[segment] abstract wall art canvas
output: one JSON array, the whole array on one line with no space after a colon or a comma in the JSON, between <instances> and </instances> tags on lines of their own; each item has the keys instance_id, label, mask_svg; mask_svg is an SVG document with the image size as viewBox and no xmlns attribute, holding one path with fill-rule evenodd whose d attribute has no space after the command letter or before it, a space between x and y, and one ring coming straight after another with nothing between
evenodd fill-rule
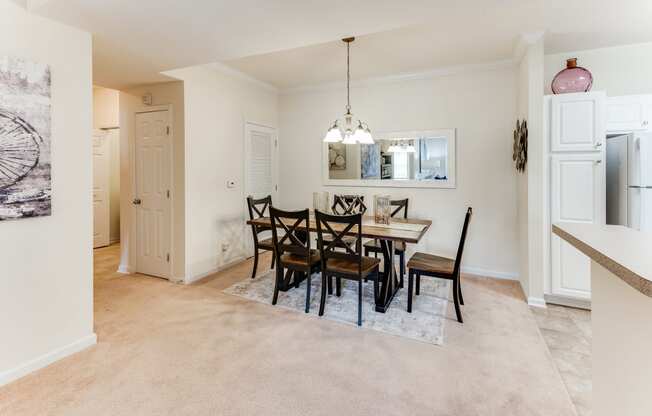
<instances>
[{"instance_id":1,"label":"abstract wall art canvas","mask_svg":"<svg viewBox=\"0 0 652 416\"><path fill-rule=\"evenodd\" d=\"M361 175L362 179L380 179L380 167L381 163L380 150L380 144L360 144L361 154Z\"/></svg>"},{"instance_id":2,"label":"abstract wall art canvas","mask_svg":"<svg viewBox=\"0 0 652 416\"><path fill-rule=\"evenodd\" d=\"M0 220L6 220L51 215L51 161L50 156L51 134L50 102L51 94L51 83L50 70L47 65L12 57L0 57Z\"/></svg>"}]
</instances>

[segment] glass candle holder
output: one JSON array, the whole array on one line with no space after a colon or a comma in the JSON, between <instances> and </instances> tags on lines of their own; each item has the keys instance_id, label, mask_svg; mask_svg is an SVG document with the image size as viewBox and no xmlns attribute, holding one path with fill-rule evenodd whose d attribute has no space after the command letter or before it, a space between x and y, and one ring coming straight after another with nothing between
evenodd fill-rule
<instances>
[{"instance_id":1,"label":"glass candle holder","mask_svg":"<svg viewBox=\"0 0 652 416\"><path fill-rule=\"evenodd\" d=\"M390 201L390 197L386 195L374 195L374 219L376 223L381 224L390 224L391 210Z\"/></svg>"}]
</instances>

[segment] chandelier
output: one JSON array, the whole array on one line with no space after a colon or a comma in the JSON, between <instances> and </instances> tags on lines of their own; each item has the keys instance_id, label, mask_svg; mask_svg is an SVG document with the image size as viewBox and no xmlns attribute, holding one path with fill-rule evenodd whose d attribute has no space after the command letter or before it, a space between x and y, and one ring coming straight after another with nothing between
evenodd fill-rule
<instances>
[{"instance_id":1,"label":"chandelier","mask_svg":"<svg viewBox=\"0 0 652 416\"><path fill-rule=\"evenodd\" d=\"M358 143L365 144L373 144L374 142L368 125L360 120L355 120L354 116L351 112L350 99L350 44L356 39L353 37L341 39L346 43L347 49L347 99L346 112L343 117L343 119L335 120L333 124L329 129L324 139L324 142L341 142L344 144L354 144Z\"/></svg>"}]
</instances>

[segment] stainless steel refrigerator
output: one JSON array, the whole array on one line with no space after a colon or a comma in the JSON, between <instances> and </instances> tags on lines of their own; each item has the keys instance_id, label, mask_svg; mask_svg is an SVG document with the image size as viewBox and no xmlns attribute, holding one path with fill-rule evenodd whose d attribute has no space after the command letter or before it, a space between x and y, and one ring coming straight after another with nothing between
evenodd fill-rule
<instances>
[{"instance_id":1,"label":"stainless steel refrigerator","mask_svg":"<svg viewBox=\"0 0 652 416\"><path fill-rule=\"evenodd\" d=\"M623 225L642 231L652 231L652 133L642 132L607 137L606 176L607 224Z\"/></svg>"}]
</instances>

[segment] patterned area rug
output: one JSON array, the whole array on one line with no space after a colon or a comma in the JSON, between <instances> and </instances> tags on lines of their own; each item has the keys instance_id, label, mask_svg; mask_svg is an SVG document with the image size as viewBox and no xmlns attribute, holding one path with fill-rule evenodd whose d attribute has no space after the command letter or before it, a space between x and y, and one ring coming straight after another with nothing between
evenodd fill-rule
<instances>
[{"instance_id":1,"label":"patterned area rug","mask_svg":"<svg viewBox=\"0 0 652 416\"><path fill-rule=\"evenodd\" d=\"M364 283L362 326L369 329L438 345L442 345L444 341L444 331L450 282L446 280L427 278L422 279L420 295L413 297L413 312L407 314L407 275L404 289L400 289L393 300L389 310L385 314L375 312L372 282ZM357 326L357 282L342 280L342 296L338 297L333 294L327 297L324 318ZM264 275L242 281L224 290L225 293L271 305L273 293L275 271L271 271ZM277 307L282 307L305 314L306 281L304 280L298 289L294 288L286 292L279 292ZM315 274L312 278L310 310L309 314L318 317L319 305L321 293L321 275Z\"/></svg>"}]
</instances>

